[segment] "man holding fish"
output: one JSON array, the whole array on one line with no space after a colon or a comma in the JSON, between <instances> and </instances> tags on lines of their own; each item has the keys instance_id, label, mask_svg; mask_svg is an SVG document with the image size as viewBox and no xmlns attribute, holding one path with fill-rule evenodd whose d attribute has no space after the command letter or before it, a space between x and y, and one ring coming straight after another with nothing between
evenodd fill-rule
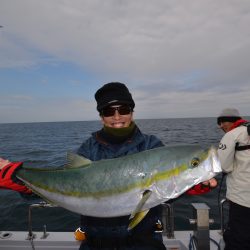
<instances>
[{"instance_id":1,"label":"man holding fish","mask_svg":"<svg viewBox=\"0 0 250 250\"><path fill-rule=\"evenodd\" d=\"M85 157L79 160L75 155L71 156L71 166L66 167L67 171L74 171L86 164L82 171L89 172L82 175L81 179L86 178L80 188L85 192L82 196L92 196L86 195L87 191L93 194L94 199L87 197L86 210L82 211L81 226L75 233L77 239L83 239L80 250L93 250L98 249L149 250L166 249L162 242L161 211L160 200L165 201L170 198L175 198L193 185L193 174L188 175L184 172L184 178L190 178L180 192L175 190L186 181L178 181L175 176L179 174L185 166L181 163L177 174L170 171L160 172L161 165L157 168L152 169L167 153L171 159L171 148L165 150L163 143L156 136L143 134L133 120L133 112L135 105L133 98L126 85L118 82L114 82L103 85L96 93L97 109L104 127L100 130L93 133L91 137L84 142L77 151L77 155ZM30 189L22 185L20 178L29 187L37 193L47 197L40 189L36 189L35 184L29 179L28 174L18 171L21 163L9 163L2 160L0 166L6 166L0 173L0 187L9 187L16 184L12 189L23 192L30 192ZM215 187L217 183L212 174L210 180L196 178L196 184L204 180L203 185L199 184L187 192L191 194L201 194L209 191L211 187ZM93 181L95 175L88 175L91 169L97 174L99 168L101 172L97 177L97 182ZM171 191L170 195L165 193L162 187L166 187L166 179L168 179L167 187ZM120 211L128 206L132 203L133 210ZM78 212L77 208L70 206L64 206L70 210ZM17 170L19 179L12 177ZM146 165L152 161L153 167ZM100 187L100 191L96 192L96 186ZM159 148L159 152L150 150ZM79 203L75 198L73 204ZM119 207L120 199L124 201ZM144 152L143 158L138 156ZM71 193L79 193L74 189ZM197 166L194 159L193 167ZM211 155L209 162L214 159ZM110 168L109 164L116 166ZM138 192L140 197L135 197ZM110 162L104 159L112 159ZM145 159L145 163L139 165ZM56 204L62 204L58 200ZM134 194L130 197L128 193ZM116 160L115 164L110 163ZM82 164L77 163L82 160ZM134 176L137 180L132 180ZM178 182L178 187L174 186Z\"/></svg>"}]
</instances>

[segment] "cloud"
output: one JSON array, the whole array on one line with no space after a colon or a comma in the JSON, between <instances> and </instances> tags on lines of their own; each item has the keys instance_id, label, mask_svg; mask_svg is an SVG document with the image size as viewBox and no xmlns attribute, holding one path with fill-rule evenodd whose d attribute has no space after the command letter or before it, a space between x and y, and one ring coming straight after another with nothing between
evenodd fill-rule
<instances>
[{"instance_id":1,"label":"cloud","mask_svg":"<svg viewBox=\"0 0 250 250\"><path fill-rule=\"evenodd\" d=\"M250 2L246 0L225 0L219 1L213 0L203 1L195 0L191 1L139 0L78 0L70 1L56 0L52 1L24 0L20 1L16 0L2 0L0 14L3 27L0 31L0 49L4 53L0 58L0 68L29 68L66 62L76 66L91 74L96 76L95 80L101 80L93 87L98 87L106 81L122 81L127 82L131 90L138 98L139 106L147 105L146 100L151 105L160 103L167 106L161 111L163 115L192 115L191 109L195 110L194 115L211 114L215 113L220 105L234 104L245 110L250 76L249 66L250 62ZM79 78L72 78L71 84L75 86L80 84ZM185 110L184 100L190 105L189 110ZM202 100L211 106L202 107ZM179 108L178 113L171 110ZM152 110L151 114L159 114ZM46 75L43 79L51 77ZM202 111L203 107L207 112Z\"/></svg>"},{"instance_id":2,"label":"cloud","mask_svg":"<svg viewBox=\"0 0 250 250\"><path fill-rule=\"evenodd\" d=\"M0 104L0 123L18 122L22 122L59 121L68 121L91 120L98 120L98 114L95 110L95 105L91 102L80 99L62 98L44 98L42 99L22 96L7 96L4 98L0 96L1 99ZM10 101L6 102L7 98ZM8 110L8 112L5 111Z\"/></svg>"},{"instance_id":3,"label":"cloud","mask_svg":"<svg viewBox=\"0 0 250 250\"><path fill-rule=\"evenodd\" d=\"M25 0L21 2L16 0L12 5L5 2L1 15L7 23L5 29L13 34L26 45L54 56L66 60L72 60L82 65L113 71L126 72L138 72L151 75L151 71L156 74L161 73L163 69L176 72L186 70L195 67L213 63L219 58L244 46L241 41L245 41L245 46L249 46L249 30L247 25L250 20L249 12L250 3L240 0L236 5L234 1L194 1L190 2L184 1L159 1L153 2L148 0L134 1L119 1L115 0L102 1L98 0L86 1L31 1Z\"/></svg>"}]
</instances>

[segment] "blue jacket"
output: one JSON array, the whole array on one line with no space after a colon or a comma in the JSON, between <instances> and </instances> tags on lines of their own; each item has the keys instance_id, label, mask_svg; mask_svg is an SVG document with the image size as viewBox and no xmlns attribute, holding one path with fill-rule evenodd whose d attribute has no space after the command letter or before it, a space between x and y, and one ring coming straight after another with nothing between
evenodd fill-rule
<instances>
[{"instance_id":1,"label":"blue jacket","mask_svg":"<svg viewBox=\"0 0 250 250\"><path fill-rule=\"evenodd\" d=\"M96 161L102 159L107 159L114 158L130 154L136 153L150 149L163 146L163 143L156 137L152 135L148 135L144 134L136 127L135 131L132 137L126 141L120 144L112 145L100 138L98 131L93 133L92 136L83 143L78 150L77 153L93 161ZM129 216L124 216L116 218L97 218L86 216L82 216L82 225L84 228L84 230L91 234L91 228L95 228L92 230L96 233L99 229L101 235L102 234L108 232L107 227L118 227L126 229L128 225L129 221ZM156 224L161 218L161 206L156 207L151 209L144 219L132 230L135 233L153 233L155 229ZM118 230L122 233L126 231ZM98 237L98 233L94 236Z\"/></svg>"},{"instance_id":2,"label":"blue jacket","mask_svg":"<svg viewBox=\"0 0 250 250\"><path fill-rule=\"evenodd\" d=\"M144 134L136 127L134 134L131 139L128 140L121 144L112 145L102 139L98 135L98 131L93 133L91 137L84 142L80 147L77 152L77 154L81 155L93 161L104 159L108 159L120 157L125 155L137 153L145 150L163 146L163 143L156 137L152 135L148 135Z\"/></svg>"}]
</instances>

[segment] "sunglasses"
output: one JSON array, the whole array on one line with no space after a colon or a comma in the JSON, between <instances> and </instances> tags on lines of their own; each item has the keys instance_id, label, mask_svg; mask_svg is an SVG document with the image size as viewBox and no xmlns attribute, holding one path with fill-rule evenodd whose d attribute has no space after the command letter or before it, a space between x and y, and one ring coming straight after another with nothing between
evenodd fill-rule
<instances>
[{"instance_id":1,"label":"sunglasses","mask_svg":"<svg viewBox=\"0 0 250 250\"><path fill-rule=\"evenodd\" d=\"M105 117L115 116L114 115L116 110L118 111L120 115L127 115L131 113L132 111L131 107L126 105L121 105L123 106L115 107L109 107L105 108L101 111L101 115Z\"/></svg>"}]
</instances>

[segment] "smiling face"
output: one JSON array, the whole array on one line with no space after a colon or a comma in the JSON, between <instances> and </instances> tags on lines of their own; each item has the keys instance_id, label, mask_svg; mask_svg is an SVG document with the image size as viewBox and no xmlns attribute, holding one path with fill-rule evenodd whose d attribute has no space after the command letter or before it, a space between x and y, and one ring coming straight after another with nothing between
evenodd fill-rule
<instances>
[{"instance_id":1,"label":"smiling face","mask_svg":"<svg viewBox=\"0 0 250 250\"><path fill-rule=\"evenodd\" d=\"M107 127L116 128L124 128L129 127L129 126L133 120L133 112L129 106L125 105L113 105L108 107L102 112L101 113L101 117L103 125Z\"/></svg>"}]
</instances>

